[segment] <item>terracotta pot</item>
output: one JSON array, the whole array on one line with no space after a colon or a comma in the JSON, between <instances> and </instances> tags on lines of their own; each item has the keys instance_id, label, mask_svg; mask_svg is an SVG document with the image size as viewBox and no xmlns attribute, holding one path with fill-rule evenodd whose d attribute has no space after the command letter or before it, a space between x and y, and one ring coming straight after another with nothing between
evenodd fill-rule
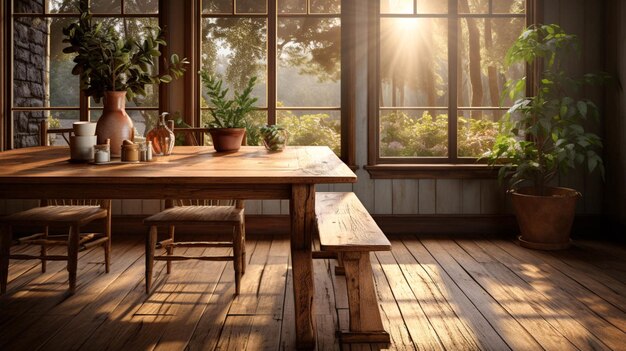
<instances>
[{"instance_id":1,"label":"terracotta pot","mask_svg":"<svg viewBox=\"0 0 626 351\"><path fill-rule=\"evenodd\" d=\"M245 128L215 128L209 130L213 143L215 150L219 152L234 151L239 150L243 140L245 133Z\"/></svg>"},{"instance_id":2,"label":"terracotta pot","mask_svg":"<svg viewBox=\"0 0 626 351\"><path fill-rule=\"evenodd\" d=\"M511 192L512 203L521 232L519 239L520 245L529 248L547 250L556 250L568 248L570 244L570 233L575 214L576 202L580 194L573 189L563 188L546 188L542 196L538 188L530 187L524 187Z\"/></svg>"},{"instance_id":3,"label":"terracotta pot","mask_svg":"<svg viewBox=\"0 0 626 351\"><path fill-rule=\"evenodd\" d=\"M98 144L105 144L107 139L110 139L110 149L112 157L121 157L121 147L124 140L134 140L134 128L132 120L125 111L126 95L126 91L111 91L105 93L103 104L103 112L97 123L96 130L97 140Z\"/></svg>"}]
</instances>

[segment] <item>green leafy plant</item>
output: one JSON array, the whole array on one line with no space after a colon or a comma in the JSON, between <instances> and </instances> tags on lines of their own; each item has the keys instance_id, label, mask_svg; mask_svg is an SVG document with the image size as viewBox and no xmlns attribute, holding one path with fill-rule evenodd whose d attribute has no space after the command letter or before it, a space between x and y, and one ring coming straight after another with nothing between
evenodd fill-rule
<instances>
[{"instance_id":1,"label":"green leafy plant","mask_svg":"<svg viewBox=\"0 0 626 351\"><path fill-rule=\"evenodd\" d=\"M578 52L578 42L575 36L564 32L557 24L531 26L522 33L509 50L506 57L506 64L511 65L517 62L536 63L542 62L544 69L540 79L535 82L535 96L526 97L526 78L507 82L505 92L514 103L503 118L500 131L491 150L483 155L491 165L500 165L499 180L510 179L510 187L515 188L524 182L531 182L543 194L548 183L559 173L565 173L579 165L585 163L589 172L599 169L604 174L603 162L597 152L602 146L600 137L585 128L589 121L598 120L599 114L596 106L591 100L574 97L583 86L600 82L608 77L604 75L586 74L579 78L571 77L562 66L564 60L573 60Z\"/></svg>"},{"instance_id":2,"label":"green leafy plant","mask_svg":"<svg viewBox=\"0 0 626 351\"><path fill-rule=\"evenodd\" d=\"M133 38L122 39L120 35L112 25L106 25L102 22L96 22L92 19L87 0L81 0L78 5L80 16L77 21L63 28L64 41L69 44L62 52L75 55L72 73L80 76L81 88L88 96L92 96L98 103L106 91L126 91L128 100L132 100L137 96L146 96L145 86L151 84L168 83L184 74L185 70L185 65L189 63L186 58L181 58L176 54L171 55L170 61L165 60L163 70L164 74L153 73L157 60L161 55L159 48L167 45L163 32L158 26L146 27L146 36L142 43Z\"/></svg>"},{"instance_id":3,"label":"green leafy plant","mask_svg":"<svg viewBox=\"0 0 626 351\"><path fill-rule=\"evenodd\" d=\"M289 111L281 111L281 115L277 117L282 127L289 131L289 145L308 145L327 146L338 155L340 154L341 139L340 136L340 123L337 118L333 118L327 113L308 114L297 116Z\"/></svg>"},{"instance_id":4,"label":"green leafy plant","mask_svg":"<svg viewBox=\"0 0 626 351\"><path fill-rule=\"evenodd\" d=\"M441 157L448 154L448 114L439 114L433 117L427 111L419 116L410 116L404 112L395 111L381 115L380 119L381 125L381 155L388 157ZM499 123L484 119L465 118L458 116L458 156L463 157L477 157L481 155L492 146L498 133Z\"/></svg>"},{"instance_id":5,"label":"green leafy plant","mask_svg":"<svg viewBox=\"0 0 626 351\"><path fill-rule=\"evenodd\" d=\"M210 112L214 120L208 123L210 128L246 128L248 124L245 117L254 110L254 104L258 99L250 96L258 77L250 78L247 85L241 93L235 92L233 99L227 98L229 88L223 88L223 81L217 78L208 71L204 70L199 73L206 88L209 99L212 106Z\"/></svg>"},{"instance_id":6,"label":"green leafy plant","mask_svg":"<svg viewBox=\"0 0 626 351\"><path fill-rule=\"evenodd\" d=\"M266 125L259 129L260 134L263 140L263 143L268 150L273 151L282 151L286 147L287 139L287 131L283 127L276 125Z\"/></svg>"}]
</instances>

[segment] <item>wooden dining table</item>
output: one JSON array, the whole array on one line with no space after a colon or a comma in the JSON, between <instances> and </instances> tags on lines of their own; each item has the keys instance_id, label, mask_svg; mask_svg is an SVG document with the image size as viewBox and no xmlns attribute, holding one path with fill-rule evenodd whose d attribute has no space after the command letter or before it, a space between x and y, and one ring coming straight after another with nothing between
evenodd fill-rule
<instances>
[{"instance_id":1,"label":"wooden dining table","mask_svg":"<svg viewBox=\"0 0 626 351\"><path fill-rule=\"evenodd\" d=\"M315 228L315 185L325 183L355 183L358 177L327 147L315 146L292 146L281 152L269 152L261 147L242 147L238 152L218 153L208 146L176 146L172 155L155 158L152 162L129 163L115 162L104 164L72 163L69 159L70 154L68 147L36 147L0 152L0 198L9 199L81 198L88 199L175 199L196 198L219 199L290 199L291 250L295 304L296 339L298 348L310 348L315 346L315 325L313 316L314 300L312 253L312 241Z\"/></svg>"}]
</instances>

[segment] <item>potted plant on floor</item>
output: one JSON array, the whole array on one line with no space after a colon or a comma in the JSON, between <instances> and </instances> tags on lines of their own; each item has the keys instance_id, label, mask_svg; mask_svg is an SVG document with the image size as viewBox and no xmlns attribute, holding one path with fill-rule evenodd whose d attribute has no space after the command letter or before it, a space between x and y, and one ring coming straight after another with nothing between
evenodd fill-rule
<instances>
[{"instance_id":1,"label":"potted plant on floor","mask_svg":"<svg viewBox=\"0 0 626 351\"><path fill-rule=\"evenodd\" d=\"M545 68L541 76L534 83L534 96L526 96L526 78L507 82L505 94L515 102L505 115L493 148L484 155L490 164L499 166L499 180L508 179L512 203L521 232L519 239L522 246L539 249L563 249L568 247L570 242L569 236L574 217L576 201L581 195L576 190L550 186L555 176L573 170L579 165L584 164L590 173L597 169L604 173L603 164L598 152L602 145L600 137L586 129L586 125L598 119L598 110L595 104L588 99L575 97L580 87L600 82L606 77L602 75L586 74L579 78L571 78L562 66L564 60L573 60L578 51L577 37L564 32L558 25L534 25L525 30L509 50L506 57L507 66L517 63L537 64Z\"/></svg>"},{"instance_id":2,"label":"potted plant on floor","mask_svg":"<svg viewBox=\"0 0 626 351\"><path fill-rule=\"evenodd\" d=\"M107 25L102 22L93 21L87 0L81 0L79 4L80 18L63 29L64 41L70 45L62 50L68 54L74 54L75 65L71 73L80 76L81 89L97 102L104 98L102 116L98 119L96 132L99 144L105 143L106 139L110 139L112 156L119 157L123 139L133 140L133 124L125 109L125 101L146 95L146 85L168 83L173 79L181 77L185 71L185 65L189 63L185 58L181 59L174 53L169 62L165 60L161 75L155 72L157 61L161 54L159 48L166 45L163 31L158 27L144 27L145 38L139 43L135 38L129 37L123 39L113 25Z\"/></svg>"},{"instance_id":3,"label":"potted plant on floor","mask_svg":"<svg viewBox=\"0 0 626 351\"><path fill-rule=\"evenodd\" d=\"M233 99L227 98L229 89L223 87L223 83L221 79L217 79L207 71L203 69L200 73L212 106L210 112L213 119L208 125L215 150L220 152L233 151L238 151L243 141L248 123L246 119L248 114L254 110L254 104L259 99L250 97L257 78L253 77L249 80L247 85L241 93L235 91Z\"/></svg>"}]
</instances>

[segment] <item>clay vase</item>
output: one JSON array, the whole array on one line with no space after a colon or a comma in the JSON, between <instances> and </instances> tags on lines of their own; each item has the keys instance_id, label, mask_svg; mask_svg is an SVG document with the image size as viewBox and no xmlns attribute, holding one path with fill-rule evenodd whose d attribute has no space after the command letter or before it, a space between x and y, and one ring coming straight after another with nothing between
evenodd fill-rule
<instances>
[{"instance_id":1,"label":"clay vase","mask_svg":"<svg viewBox=\"0 0 626 351\"><path fill-rule=\"evenodd\" d=\"M132 120L125 111L126 95L126 91L110 91L105 93L103 104L103 112L97 123L96 129L97 141L98 144L106 144L106 140L110 138L110 147L111 157L121 157L121 147L124 140L134 140L134 128Z\"/></svg>"},{"instance_id":2,"label":"clay vase","mask_svg":"<svg viewBox=\"0 0 626 351\"><path fill-rule=\"evenodd\" d=\"M215 150L219 152L230 152L239 150L245 135L245 128L214 128L208 130L211 136Z\"/></svg>"},{"instance_id":3,"label":"clay vase","mask_svg":"<svg viewBox=\"0 0 626 351\"><path fill-rule=\"evenodd\" d=\"M568 248L570 244L570 233L575 215L576 201L581 195L573 189L554 187L546 188L542 195L538 188L530 187L524 187L511 192L512 203L520 229L521 234L518 239L521 246L534 249L547 250L559 250Z\"/></svg>"}]
</instances>

